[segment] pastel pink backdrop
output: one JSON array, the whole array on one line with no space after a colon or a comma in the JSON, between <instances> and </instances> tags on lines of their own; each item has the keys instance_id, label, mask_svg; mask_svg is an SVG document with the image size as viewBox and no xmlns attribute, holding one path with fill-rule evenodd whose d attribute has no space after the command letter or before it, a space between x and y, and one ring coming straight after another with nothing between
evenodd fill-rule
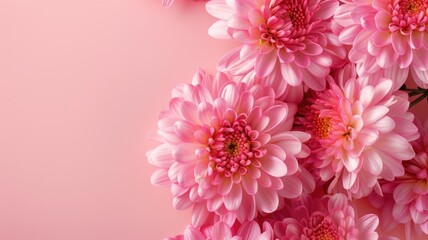
<instances>
[{"instance_id":1,"label":"pastel pink backdrop","mask_svg":"<svg viewBox=\"0 0 428 240\"><path fill-rule=\"evenodd\" d=\"M146 138L148 133L155 130L158 112L167 107L171 89L177 83L190 81L192 75L200 66L212 72L218 59L226 52L234 47L234 43L211 39L207 34L207 29L214 20L204 10L204 3L179 0L169 9L162 8L159 0L0 0L0 240L116 240L158 239L180 233L190 219L190 211L177 211L172 208L169 189L153 187L150 183L150 175L154 168L148 165L144 153L156 144ZM367 207L363 207L362 212L371 210ZM418 109L426 109L426 104Z\"/></svg>"}]
</instances>

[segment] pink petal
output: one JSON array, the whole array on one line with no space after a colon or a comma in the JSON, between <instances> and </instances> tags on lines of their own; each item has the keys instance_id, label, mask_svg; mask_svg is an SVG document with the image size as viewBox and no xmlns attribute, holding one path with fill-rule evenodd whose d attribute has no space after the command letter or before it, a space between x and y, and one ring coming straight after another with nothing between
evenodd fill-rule
<instances>
[{"instance_id":1,"label":"pink petal","mask_svg":"<svg viewBox=\"0 0 428 240\"><path fill-rule=\"evenodd\" d=\"M387 45L391 43L391 39L392 37L391 32L385 31L378 31L374 33L373 34L370 39L376 47L382 47Z\"/></svg>"},{"instance_id":2,"label":"pink petal","mask_svg":"<svg viewBox=\"0 0 428 240\"><path fill-rule=\"evenodd\" d=\"M188 101L184 101L182 105L180 110L183 117L186 120L193 123L198 124L199 122L197 107L193 102ZM188 95L191 96L191 93Z\"/></svg>"},{"instance_id":3,"label":"pink petal","mask_svg":"<svg viewBox=\"0 0 428 240\"><path fill-rule=\"evenodd\" d=\"M374 94L374 90L372 86L366 86L361 89L360 96L359 98L364 108L368 107L370 104L372 100Z\"/></svg>"},{"instance_id":4,"label":"pink petal","mask_svg":"<svg viewBox=\"0 0 428 240\"><path fill-rule=\"evenodd\" d=\"M254 195L256 194L258 189L258 185L256 180L249 176L244 176L242 179L242 185L245 191L250 195Z\"/></svg>"},{"instance_id":5,"label":"pink petal","mask_svg":"<svg viewBox=\"0 0 428 240\"><path fill-rule=\"evenodd\" d=\"M193 212L191 220L191 222L193 226L198 228L202 226L208 218L208 217L210 214L206 209L204 201L203 203L195 203L194 207L193 208ZM200 238L198 239L202 239L204 238Z\"/></svg>"},{"instance_id":6,"label":"pink petal","mask_svg":"<svg viewBox=\"0 0 428 240\"><path fill-rule=\"evenodd\" d=\"M415 31L410 34L410 46L414 49L418 49L422 47L423 47L424 35L424 33L423 32Z\"/></svg>"},{"instance_id":7,"label":"pink petal","mask_svg":"<svg viewBox=\"0 0 428 240\"><path fill-rule=\"evenodd\" d=\"M278 56L281 64L282 63L289 63L291 62L295 59L295 55L291 53L287 53L286 51L278 51Z\"/></svg>"},{"instance_id":8,"label":"pink petal","mask_svg":"<svg viewBox=\"0 0 428 240\"><path fill-rule=\"evenodd\" d=\"M254 221L247 221L249 222L245 222L239 229L237 235L246 240L257 240L261 233L261 230L258 224Z\"/></svg>"},{"instance_id":9,"label":"pink petal","mask_svg":"<svg viewBox=\"0 0 428 240\"><path fill-rule=\"evenodd\" d=\"M374 90L372 102L375 104L382 100L386 95L390 92L393 85L392 81L388 79L389 80L384 80L374 88Z\"/></svg>"},{"instance_id":10,"label":"pink petal","mask_svg":"<svg viewBox=\"0 0 428 240\"><path fill-rule=\"evenodd\" d=\"M236 210L240 207L242 200L242 189L240 184L233 184L233 186L231 190L228 194L223 196L224 204L227 210L228 209L230 211Z\"/></svg>"},{"instance_id":11,"label":"pink petal","mask_svg":"<svg viewBox=\"0 0 428 240\"><path fill-rule=\"evenodd\" d=\"M414 68L411 68L411 74L413 78L413 79L418 86L422 88L428 88L428 71L421 71Z\"/></svg>"},{"instance_id":12,"label":"pink petal","mask_svg":"<svg viewBox=\"0 0 428 240\"><path fill-rule=\"evenodd\" d=\"M397 53L400 55L406 54L405 53L407 49L407 41L405 36L400 33L396 32L392 34L392 45L396 53Z\"/></svg>"},{"instance_id":13,"label":"pink petal","mask_svg":"<svg viewBox=\"0 0 428 240\"><path fill-rule=\"evenodd\" d=\"M311 63L310 59L307 55L300 52L295 52L294 55L295 56L294 63L298 66L302 68L306 68L309 67L310 63Z\"/></svg>"},{"instance_id":14,"label":"pink petal","mask_svg":"<svg viewBox=\"0 0 428 240\"><path fill-rule=\"evenodd\" d=\"M232 233L230 228L226 223L222 222L217 222L214 226L212 232L213 230L213 239L231 239L232 237ZM203 239L205 238L200 238Z\"/></svg>"},{"instance_id":15,"label":"pink petal","mask_svg":"<svg viewBox=\"0 0 428 240\"><path fill-rule=\"evenodd\" d=\"M410 211L413 221L417 224L422 224L428 221L428 214L424 212L421 212L417 211L415 207L413 205L411 208L410 206Z\"/></svg>"},{"instance_id":16,"label":"pink petal","mask_svg":"<svg viewBox=\"0 0 428 240\"><path fill-rule=\"evenodd\" d=\"M248 20L248 19L243 18L237 15L233 15L228 19L227 24L230 28L242 30L247 30L252 27L252 25Z\"/></svg>"},{"instance_id":17,"label":"pink petal","mask_svg":"<svg viewBox=\"0 0 428 240\"><path fill-rule=\"evenodd\" d=\"M274 211L278 208L279 201L278 196L276 192L269 189L264 188L260 188L256 195L255 196L257 207L257 209L266 213L270 213Z\"/></svg>"},{"instance_id":18,"label":"pink petal","mask_svg":"<svg viewBox=\"0 0 428 240\"><path fill-rule=\"evenodd\" d=\"M381 133L386 133L390 132L395 128L395 124L394 120L389 117L386 116L381 119L373 124L372 127L379 131Z\"/></svg>"},{"instance_id":19,"label":"pink petal","mask_svg":"<svg viewBox=\"0 0 428 240\"><path fill-rule=\"evenodd\" d=\"M179 120L180 121L176 121L174 125L174 131L177 137L184 142L190 142L194 141L194 134L196 130L196 128L194 125L187 121L183 121Z\"/></svg>"},{"instance_id":20,"label":"pink petal","mask_svg":"<svg viewBox=\"0 0 428 240\"><path fill-rule=\"evenodd\" d=\"M384 106L379 105L377 106L371 107L363 113L362 117L363 117L364 122L365 126L367 126L374 123L382 118L387 114L389 110L388 108Z\"/></svg>"},{"instance_id":21,"label":"pink petal","mask_svg":"<svg viewBox=\"0 0 428 240\"><path fill-rule=\"evenodd\" d=\"M407 54L412 52L413 51L409 51L404 55L400 56L398 60L400 65L398 67L396 64L389 68L385 69L384 70L384 77L390 79L394 79L392 90L398 90L404 83L407 78L409 70L409 68L407 68L401 69L401 63L402 63L400 59L406 57Z\"/></svg>"},{"instance_id":22,"label":"pink petal","mask_svg":"<svg viewBox=\"0 0 428 240\"><path fill-rule=\"evenodd\" d=\"M380 0L374 0L372 4L372 6L376 9L380 11L381 10L387 10L389 5L389 2L388 1Z\"/></svg>"},{"instance_id":23,"label":"pink petal","mask_svg":"<svg viewBox=\"0 0 428 240\"><path fill-rule=\"evenodd\" d=\"M157 147L151 151L149 155L148 162L152 165L163 168L168 168L173 164L172 149L170 145L168 144L162 144Z\"/></svg>"},{"instance_id":24,"label":"pink petal","mask_svg":"<svg viewBox=\"0 0 428 240\"><path fill-rule=\"evenodd\" d=\"M321 1L319 4L319 9L316 13L315 16L318 17L323 20L327 19L331 17L332 17L339 5L339 2L334 0L329 0L325 1Z\"/></svg>"},{"instance_id":25,"label":"pink petal","mask_svg":"<svg viewBox=\"0 0 428 240\"><path fill-rule=\"evenodd\" d=\"M153 185L160 186L167 186L171 184L171 182L168 176L168 171L167 171L164 169L156 169L151 176L151 182Z\"/></svg>"},{"instance_id":26,"label":"pink petal","mask_svg":"<svg viewBox=\"0 0 428 240\"><path fill-rule=\"evenodd\" d=\"M346 155L342 160L342 161L345 166L347 171L344 172L351 172L355 170L356 170L360 163L360 159L355 157L352 157L348 155ZM352 177L351 176L348 176L348 177ZM355 177L356 176L352 176L353 177ZM350 180L350 178L349 179L346 180ZM352 180L355 181L355 179Z\"/></svg>"},{"instance_id":27,"label":"pink petal","mask_svg":"<svg viewBox=\"0 0 428 240\"><path fill-rule=\"evenodd\" d=\"M402 204L407 204L414 199L415 195L413 192L413 188L412 184L399 184L395 189L393 193L394 199L397 203Z\"/></svg>"},{"instance_id":28,"label":"pink petal","mask_svg":"<svg viewBox=\"0 0 428 240\"><path fill-rule=\"evenodd\" d=\"M286 175L287 173L287 167L285 163L281 160L273 156L266 156L260 161L261 163L261 169L263 170L270 175L274 177L281 177Z\"/></svg>"},{"instance_id":29,"label":"pink petal","mask_svg":"<svg viewBox=\"0 0 428 240\"><path fill-rule=\"evenodd\" d=\"M378 226L379 224L379 217L374 214L367 214L358 219L357 226L359 230L363 233L368 232L374 232Z\"/></svg>"},{"instance_id":30,"label":"pink petal","mask_svg":"<svg viewBox=\"0 0 428 240\"><path fill-rule=\"evenodd\" d=\"M221 196L216 196L207 200L207 207L208 211L213 212L220 208L222 206L223 202L223 200Z\"/></svg>"},{"instance_id":31,"label":"pink petal","mask_svg":"<svg viewBox=\"0 0 428 240\"><path fill-rule=\"evenodd\" d=\"M226 20L233 16L235 13L234 9L233 8L228 6L225 1L219 0L214 0L207 2L205 5L206 11L211 15L219 19L223 19Z\"/></svg>"},{"instance_id":32,"label":"pink petal","mask_svg":"<svg viewBox=\"0 0 428 240\"><path fill-rule=\"evenodd\" d=\"M257 76L262 77L262 78L268 76L273 70L276 64L277 59L277 55L276 51L272 51L266 54L259 54L256 59L255 65L255 69Z\"/></svg>"},{"instance_id":33,"label":"pink petal","mask_svg":"<svg viewBox=\"0 0 428 240\"><path fill-rule=\"evenodd\" d=\"M221 92L221 96L226 102L228 107L234 108L238 102L239 98L239 92L235 84L232 83L230 84L225 85Z\"/></svg>"},{"instance_id":34,"label":"pink petal","mask_svg":"<svg viewBox=\"0 0 428 240\"><path fill-rule=\"evenodd\" d=\"M398 69L405 73L406 74L401 74L402 76L398 82L403 83L407 77L408 73L408 69L407 69L411 63L413 59L413 51L411 50L407 51L406 52L406 53L398 58L399 67L402 69ZM401 83L400 87L402 85ZM398 76L397 77L398 79Z\"/></svg>"},{"instance_id":35,"label":"pink petal","mask_svg":"<svg viewBox=\"0 0 428 240\"><path fill-rule=\"evenodd\" d=\"M231 178L229 177L224 177L221 182L218 186L218 193L224 196L228 194L229 194L232 189L233 183Z\"/></svg>"},{"instance_id":36,"label":"pink petal","mask_svg":"<svg viewBox=\"0 0 428 240\"><path fill-rule=\"evenodd\" d=\"M344 171L342 177L343 188L347 190L349 190L354 184L356 180L357 176L357 174L353 172Z\"/></svg>"},{"instance_id":37,"label":"pink petal","mask_svg":"<svg viewBox=\"0 0 428 240\"><path fill-rule=\"evenodd\" d=\"M179 145L178 145L174 151L173 152L173 157L174 161L178 162L183 163L195 162L196 158L195 151L197 147L198 146L192 143L183 143Z\"/></svg>"},{"instance_id":38,"label":"pink petal","mask_svg":"<svg viewBox=\"0 0 428 240\"><path fill-rule=\"evenodd\" d=\"M198 113L198 117L201 123L204 124L209 125L213 116L214 116L214 110L212 105L208 103L202 103L198 105L198 110L197 108Z\"/></svg>"},{"instance_id":39,"label":"pink petal","mask_svg":"<svg viewBox=\"0 0 428 240\"><path fill-rule=\"evenodd\" d=\"M392 214L395 220L401 223L405 223L411 220L410 212L408 206L404 205L396 205L398 204L394 205Z\"/></svg>"},{"instance_id":40,"label":"pink petal","mask_svg":"<svg viewBox=\"0 0 428 240\"><path fill-rule=\"evenodd\" d=\"M415 67L419 70L423 70L424 71L428 70L428 61L426 57L426 56L428 52L424 50L420 49L421 50L417 50L413 51L413 62L412 62Z\"/></svg>"},{"instance_id":41,"label":"pink petal","mask_svg":"<svg viewBox=\"0 0 428 240\"><path fill-rule=\"evenodd\" d=\"M344 27L352 25L359 25L354 22L351 16L351 13L355 6L350 4L341 4L336 10L334 16L334 20L339 24Z\"/></svg>"},{"instance_id":42,"label":"pink petal","mask_svg":"<svg viewBox=\"0 0 428 240\"><path fill-rule=\"evenodd\" d=\"M282 148L285 152L289 154L294 155L298 154L301 150L302 149L302 145L301 141L294 136L290 134L286 133L279 133L281 134L277 134L272 137L271 142Z\"/></svg>"},{"instance_id":43,"label":"pink petal","mask_svg":"<svg viewBox=\"0 0 428 240\"><path fill-rule=\"evenodd\" d=\"M191 201L190 200L186 194L183 195L178 197L174 197L173 200L173 204L174 208L178 209L179 210L184 210L190 208L194 203Z\"/></svg>"},{"instance_id":44,"label":"pink petal","mask_svg":"<svg viewBox=\"0 0 428 240\"><path fill-rule=\"evenodd\" d=\"M377 141L376 146L376 147L385 151L389 153L392 153L395 158L402 160L408 160L414 157L415 155L413 149L407 140L401 136L393 133L389 133L389 134L382 135L382 138Z\"/></svg>"},{"instance_id":45,"label":"pink petal","mask_svg":"<svg viewBox=\"0 0 428 240\"><path fill-rule=\"evenodd\" d=\"M174 0L161 0L161 3L163 7L169 7L173 4Z\"/></svg>"},{"instance_id":46,"label":"pink petal","mask_svg":"<svg viewBox=\"0 0 428 240\"><path fill-rule=\"evenodd\" d=\"M193 226L190 225L185 229L184 234L184 239L187 240L195 240L204 239L205 237L201 232L193 227Z\"/></svg>"},{"instance_id":47,"label":"pink petal","mask_svg":"<svg viewBox=\"0 0 428 240\"><path fill-rule=\"evenodd\" d=\"M284 178L284 185L283 189L279 190L279 192L278 193L283 197L291 199L298 197L302 194L303 187L302 184L301 180L296 176L292 176Z\"/></svg>"},{"instance_id":48,"label":"pink petal","mask_svg":"<svg viewBox=\"0 0 428 240\"><path fill-rule=\"evenodd\" d=\"M363 155L364 157L364 164L363 166L365 170L375 176L381 175L379 174L381 173L383 166L382 160L381 158L377 152L371 149L367 149L369 150L364 151Z\"/></svg>"},{"instance_id":49,"label":"pink petal","mask_svg":"<svg viewBox=\"0 0 428 240\"><path fill-rule=\"evenodd\" d=\"M380 67L385 68L391 67L395 62L398 58L398 55L391 46L385 46L382 50L380 55L378 56L377 57L377 63L378 63Z\"/></svg>"},{"instance_id":50,"label":"pink petal","mask_svg":"<svg viewBox=\"0 0 428 240\"><path fill-rule=\"evenodd\" d=\"M317 44L315 43L308 43L303 51L306 55L312 56L321 54L323 52L323 48Z\"/></svg>"},{"instance_id":51,"label":"pink petal","mask_svg":"<svg viewBox=\"0 0 428 240\"><path fill-rule=\"evenodd\" d=\"M281 123L285 120L288 112L286 107L283 105L277 105L268 109L264 112L264 116L266 116L269 118L269 122L264 131L268 132L275 128Z\"/></svg>"},{"instance_id":52,"label":"pink petal","mask_svg":"<svg viewBox=\"0 0 428 240\"><path fill-rule=\"evenodd\" d=\"M376 25L379 30L387 30L389 25L392 21L392 17L390 13L386 11L378 11L374 17Z\"/></svg>"},{"instance_id":53,"label":"pink petal","mask_svg":"<svg viewBox=\"0 0 428 240\"><path fill-rule=\"evenodd\" d=\"M359 25L352 25L348 26L341 31L338 37L341 42L345 44L352 44L354 39L355 39L361 28L361 26Z\"/></svg>"},{"instance_id":54,"label":"pink petal","mask_svg":"<svg viewBox=\"0 0 428 240\"><path fill-rule=\"evenodd\" d=\"M252 94L248 92L243 92L245 93L241 94L239 100L237 108L239 113L244 113L249 114L254 104L254 98Z\"/></svg>"},{"instance_id":55,"label":"pink petal","mask_svg":"<svg viewBox=\"0 0 428 240\"><path fill-rule=\"evenodd\" d=\"M258 26L264 23L265 21L263 14L258 10L256 9L251 9L248 13L248 18L250 22L253 26Z\"/></svg>"},{"instance_id":56,"label":"pink petal","mask_svg":"<svg viewBox=\"0 0 428 240\"><path fill-rule=\"evenodd\" d=\"M358 139L359 143L364 144L364 146L370 146L372 145L378 140L379 134L377 130L364 128L358 134Z\"/></svg>"},{"instance_id":57,"label":"pink petal","mask_svg":"<svg viewBox=\"0 0 428 240\"><path fill-rule=\"evenodd\" d=\"M208 30L208 35L214 38L219 39L230 39L233 37L229 34L228 29L227 22L225 21L219 20L210 26Z\"/></svg>"},{"instance_id":58,"label":"pink petal","mask_svg":"<svg viewBox=\"0 0 428 240\"><path fill-rule=\"evenodd\" d=\"M302 73L301 69L296 66L292 63L288 63L290 64L281 64L281 72L286 82L293 86L296 86L301 84L302 80Z\"/></svg>"}]
</instances>

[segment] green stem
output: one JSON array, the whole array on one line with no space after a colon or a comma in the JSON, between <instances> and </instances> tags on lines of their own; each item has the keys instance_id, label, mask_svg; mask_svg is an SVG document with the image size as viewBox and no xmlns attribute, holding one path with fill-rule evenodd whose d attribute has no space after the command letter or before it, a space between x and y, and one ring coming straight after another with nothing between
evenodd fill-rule
<instances>
[{"instance_id":1,"label":"green stem","mask_svg":"<svg viewBox=\"0 0 428 240\"><path fill-rule=\"evenodd\" d=\"M416 105L418 103L424 99L428 97L428 89L425 89L422 95L418 97L418 98L414 100L410 103L410 107L412 107ZM408 95L411 96L411 94Z\"/></svg>"}]
</instances>

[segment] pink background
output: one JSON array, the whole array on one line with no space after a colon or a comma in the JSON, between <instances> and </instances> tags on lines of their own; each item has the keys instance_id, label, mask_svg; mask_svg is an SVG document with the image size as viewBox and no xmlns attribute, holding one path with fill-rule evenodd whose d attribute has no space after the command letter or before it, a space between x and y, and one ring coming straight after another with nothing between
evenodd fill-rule
<instances>
[{"instance_id":1,"label":"pink background","mask_svg":"<svg viewBox=\"0 0 428 240\"><path fill-rule=\"evenodd\" d=\"M169 189L153 187L150 183L150 174L154 168L148 165L144 153L155 144L146 138L148 132L156 130L157 114L167 107L171 89L178 82L188 82L199 66L213 72L217 60L225 53L234 47L233 43L209 38L206 31L214 19L204 11L204 3L179 0L169 9L162 8L159 0L0 0L0 240L113 240L156 239L180 233L190 220L190 212L173 210Z\"/></svg>"}]
</instances>

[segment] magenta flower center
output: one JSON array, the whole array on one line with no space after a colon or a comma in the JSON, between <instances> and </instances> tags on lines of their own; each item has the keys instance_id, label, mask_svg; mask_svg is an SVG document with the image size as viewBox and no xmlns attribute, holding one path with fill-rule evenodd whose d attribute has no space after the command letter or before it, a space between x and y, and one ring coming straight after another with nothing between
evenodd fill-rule
<instances>
[{"instance_id":1,"label":"magenta flower center","mask_svg":"<svg viewBox=\"0 0 428 240\"><path fill-rule=\"evenodd\" d=\"M428 0L401 0L395 1L388 7L392 14L392 21L389 25L390 32L400 31L402 34L407 35L414 31L425 31L425 25L428 19L427 15L428 15Z\"/></svg>"},{"instance_id":2,"label":"magenta flower center","mask_svg":"<svg viewBox=\"0 0 428 240\"><path fill-rule=\"evenodd\" d=\"M425 0L403 0L398 3L398 4L402 13L405 14L411 15L412 16L417 15L421 12L423 12L426 10L427 6L427 4Z\"/></svg>"},{"instance_id":3,"label":"magenta flower center","mask_svg":"<svg viewBox=\"0 0 428 240\"><path fill-rule=\"evenodd\" d=\"M231 123L225 120L220 129L213 134L212 140L210 143L210 154L209 158L216 171L225 175L226 176L230 176L239 171L243 175L246 171L246 167L251 166L253 158L259 158L263 155L261 151L258 150L259 142L255 141L256 137L258 136L258 132L251 129L251 128L247 123L245 115L240 115L237 120L236 120Z\"/></svg>"},{"instance_id":4,"label":"magenta flower center","mask_svg":"<svg viewBox=\"0 0 428 240\"><path fill-rule=\"evenodd\" d=\"M316 22L310 22L313 14L309 9L307 0L279 0L270 10L266 23L259 26L259 30L261 33L260 45L267 43L278 49L286 48L291 51L296 51L298 47L297 44L305 40L305 35L312 29L312 25Z\"/></svg>"},{"instance_id":5,"label":"magenta flower center","mask_svg":"<svg viewBox=\"0 0 428 240\"><path fill-rule=\"evenodd\" d=\"M329 217L325 217L319 213L314 213L310 218L308 223L308 227L304 229L304 232L307 238L313 240L338 240L339 236L337 227Z\"/></svg>"}]
</instances>

